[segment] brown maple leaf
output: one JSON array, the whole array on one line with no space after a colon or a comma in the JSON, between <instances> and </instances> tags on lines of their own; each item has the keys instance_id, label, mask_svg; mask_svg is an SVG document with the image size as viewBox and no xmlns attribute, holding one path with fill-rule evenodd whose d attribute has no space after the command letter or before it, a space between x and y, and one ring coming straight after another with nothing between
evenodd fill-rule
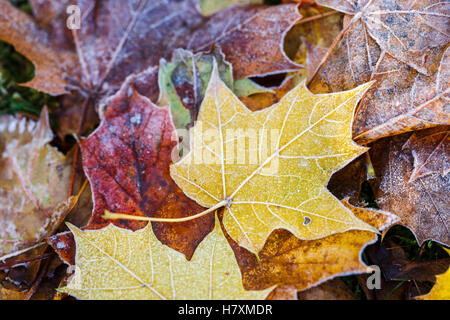
<instances>
[{"instance_id":1,"label":"brown maple leaf","mask_svg":"<svg viewBox=\"0 0 450 320\"><path fill-rule=\"evenodd\" d=\"M356 113L353 134L358 143L366 143L387 136L438 125L450 123L450 119L445 108L449 98L448 50L446 51L449 39L446 26L449 22L448 5L435 0L422 2L402 1L396 4L380 1L358 1L352 2L329 0L322 0L320 3L334 8L347 14L344 20L344 28L323 58L316 70L309 87L313 92L322 93L350 89L370 80L377 80L360 105ZM408 44L406 50L399 42Z\"/></svg>"},{"instance_id":2,"label":"brown maple leaf","mask_svg":"<svg viewBox=\"0 0 450 320\"><path fill-rule=\"evenodd\" d=\"M286 5L273 7L261 6L232 7L219 12L209 17L204 17L197 11L196 0L184 0L156 1L136 0L127 2L110 0L106 1L84 0L77 1L82 13L81 29L73 31L73 36L78 62L62 59L65 63L56 63L51 67L38 62L48 56L60 57L61 51L52 50L50 41L43 41L48 46L35 50L20 50L21 45L30 48L32 43L49 36L38 29L31 18L15 9L4 0L1 5L6 7L8 11L2 11L2 23L5 27L0 34L0 38L9 42L19 48L19 52L30 58L38 67L48 71L55 77L53 82L61 82L59 90L53 90L48 93L57 94L65 93L67 87L79 89L88 94L103 95L117 90L128 75L135 74L137 87L140 93L156 99L157 95L156 76L157 66L161 57L168 58L174 48L182 47L195 51L208 50L212 45L220 46L228 59L234 66L234 76L238 79L249 76L298 69L297 65L290 61L284 53L282 47L282 40L286 31L300 18L296 5ZM43 9L39 2L34 2L40 17L39 22L44 24L43 13L49 12L54 16L60 17L64 6L53 6L47 11ZM21 27L14 35L8 30L13 29L10 16L16 18L14 22ZM73 75L70 69L81 69L81 75ZM54 19L57 25L61 23L60 19ZM67 82L67 75L71 80L70 86ZM55 30L56 26L50 25L51 29ZM43 81L37 77L35 81ZM98 37L99 31L103 36ZM117 23L119 16L121 22Z\"/></svg>"}]
</instances>

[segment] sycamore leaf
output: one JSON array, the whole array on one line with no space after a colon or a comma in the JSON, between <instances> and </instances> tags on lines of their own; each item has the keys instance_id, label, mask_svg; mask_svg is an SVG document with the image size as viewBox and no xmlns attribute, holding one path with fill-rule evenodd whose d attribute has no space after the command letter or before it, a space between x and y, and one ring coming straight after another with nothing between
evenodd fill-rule
<instances>
[{"instance_id":1,"label":"sycamore leaf","mask_svg":"<svg viewBox=\"0 0 450 320\"><path fill-rule=\"evenodd\" d=\"M71 225L69 227L74 235L76 244L75 273L66 287L60 290L82 299L172 299L176 300L187 299L264 299L273 288L257 291L246 291L242 284L241 273L233 252L224 235L218 222L215 228L201 243L197 248L191 260L187 261L183 255L159 242L153 232L149 224L143 229L134 232L116 227L112 224L103 229L83 231ZM107 269L108 276L104 276Z\"/></svg>"},{"instance_id":2,"label":"sycamore leaf","mask_svg":"<svg viewBox=\"0 0 450 320\"><path fill-rule=\"evenodd\" d=\"M439 171L429 172L425 175L417 176L417 160L422 152L427 153L434 148L440 146L431 137L436 133L437 129L432 128L419 133L423 138L430 136L430 140L423 139L420 144L413 144L414 137L409 133L379 140L371 148L370 153L376 177L372 182L377 202L381 209L391 212L402 218L400 223L411 229L420 244L425 240L430 239L449 245L450 241L450 234L449 230L450 222L450 200L448 196L450 189L450 178L449 174L443 175ZM444 152L440 152L436 157L448 158L448 149ZM442 160L433 160L442 164Z\"/></svg>"},{"instance_id":3,"label":"sycamore leaf","mask_svg":"<svg viewBox=\"0 0 450 320\"><path fill-rule=\"evenodd\" d=\"M419 299L428 300L450 300L450 269L443 274L439 275L436 276L436 283L428 294L418 297ZM449 253L450 255L450 251L449 249L444 249Z\"/></svg>"},{"instance_id":4,"label":"sycamore leaf","mask_svg":"<svg viewBox=\"0 0 450 320\"><path fill-rule=\"evenodd\" d=\"M6 115L0 116L0 256L32 246L47 236L52 234L63 220L72 205L72 201L67 197L70 181L72 160L53 148L49 143L53 137L49 124L47 112L45 108L38 123L31 120Z\"/></svg>"},{"instance_id":5,"label":"sycamore leaf","mask_svg":"<svg viewBox=\"0 0 450 320\"><path fill-rule=\"evenodd\" d=\"M191 131L191 150L185 157L171 167L171 176L187 195L205 207L225 206L224 224L228 234L240 244L253 252L260 251L270 233L277 228L287 229L302 239L316 239L352 229L375 230L370 226L358 219L335 198L326 188L330 175L367 150L352 141L350 128L355 106L370 84L366 84L351 91L326 95L312 95L302 83L283 97L280 102L270 108L255 112L248 110L220 79L216 68L211 78L196 124Z\"/></svg>"}]
</instances>

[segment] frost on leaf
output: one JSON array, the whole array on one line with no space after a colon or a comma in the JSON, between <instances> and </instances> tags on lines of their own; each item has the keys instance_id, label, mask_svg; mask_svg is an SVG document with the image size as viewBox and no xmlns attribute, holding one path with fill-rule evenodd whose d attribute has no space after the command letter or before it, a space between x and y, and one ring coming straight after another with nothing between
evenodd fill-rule
<instances>
[{"instance_id":1,"label":"frost on leaf","mask_svg":"<svg viewBox=\"0 0 450 320\"><path fill-rule=\"evenodd\" d=\"M47 111L44 109L38 122L6 115L0 116L0 256L32 246L47 236L52 234L63 220L71 204L70 200L66 201L70 181L71 165L71 160L48 144L53 137L49 124Z\"/></svg>"},{"instance_id":2,"label":"frost on leaf","mask_svg":"<svg viewBox=\"0 0 450 320\"><path fill-rule=\"evenodd\" d=\"M211 78L196 124L191 131L191 152L171 167L171 176L187 195L206 207L213 207L226 200L224 224L228 234L240 244L253 252L260 251L270 233L277 228L288 229L299 238L311 240L352 229L375 230L358 219L335 198L326 188L330 176L366 150L353 142L351 138L351 124L355 106L370 84L366 84L350 91L325 95L312 95L302 83L291 91L276 105L258 112L251 112L240 102L219 78L216 69Z\"/></svg>"},{"instance_id":3,"label":"frost on leaf","mask_svg":"<svg viewBox=\"0 0 450 320\"><path fill-rule=\"evenodd\" d=\"M414 233L419 243L422 244L424 240L431 239L449 245L450 241L450 201L448 195L450 191L450 176L432 166L427 164L426 158L432 156L432 162L438 164L448 159L448 148L444 153L440 147L441 143L445 143L447 133L445 127L429 129L412 134L409 133L377 141L373 146L370 153L376 176L376 179L372 181L377 202L381 209L388 211L400 217L402 224L410 228Z\"/></svg>"},{"instance_id":4,"label":"frost on leaf","mask_svg":"<svg viewBox=\"0 0 450 320\"><path fill-rule=\"evenodd\" d=\"M150 224L145 228L135 232L110 225L103 229L82 231L73 226L69 226L75 237L77 251L75 261L75 274L66 287L60 290L82 299L175 299L179 300L190 299L201 300L210 299L264 299L273 288L257 291L246 291L242 284L241 273L233 252L226 239L217 220L215 229L205 238L197 248L191 260L187 261L182 254L160 243L152 231Z\"/></svg>"}]
</instances>

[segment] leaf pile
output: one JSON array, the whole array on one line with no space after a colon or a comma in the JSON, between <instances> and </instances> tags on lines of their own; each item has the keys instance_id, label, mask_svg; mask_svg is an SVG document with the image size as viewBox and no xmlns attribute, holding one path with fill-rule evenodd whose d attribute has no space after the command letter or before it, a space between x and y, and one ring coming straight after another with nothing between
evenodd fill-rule
<instances>
[{"instance_id":1,"label":"leaf pile","mask_svg":"<svg viewBox=\"0 0 450 320\"><path fill-rule=\"evenodd\" d=\"M40 106L7 107L9 115L0 115L0 299L62 299L70 296L80 299L408 299L449 299L448 254L442 249L450 245L449 160L449 47L450 3L435 0L417 1L347 0L286 1L282 4L264 5L264 1L210 0L125 1L111 0L46 1L32 0L21 11L10 1L0 0L0 39L7 50L0 57L12 55L11 45L35 66L34 77L14 77L23 86L53 96L59 108L50 108L52 127L45 107L38 122L31 118ZM82 12L80 29L71 30L66 27L66 7L75 3ZM382 270L382 290L369 290L365 283L375 264ZM8 90L18 90L16 83L0 82L0 106L13 102ZM5 58L0 63L0 81L17 69Z\"/></svg>"}]
</instances>

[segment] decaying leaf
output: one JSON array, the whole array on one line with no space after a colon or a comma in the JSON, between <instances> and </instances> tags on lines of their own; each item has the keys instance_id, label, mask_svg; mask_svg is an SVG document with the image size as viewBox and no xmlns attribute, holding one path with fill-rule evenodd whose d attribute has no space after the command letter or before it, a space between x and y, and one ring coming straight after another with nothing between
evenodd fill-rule
<instances>
[{"instance_id":1,"label":"decaying leaf","mask_svg":"<svg viewBox=\"0 0 450 320\"><path fill-rule=\"evenodd\" d=\"M101 124L94 133L82 142L83 167L90 181L94 197L94 211L87 228L92 229L100 228L111 222L100 217L106 210L142 216L168 218L185 217L202 211L205 209L186 196L170 177L169 168L177 141L175 132L168 107L160 108L138 93L130 83L126 82L118 93L107 100ZM154 232L163 243L191 257L195 248L212 228L213 217L209 216L183 223L153 223ZM145 227L146 223L141 221L114 220L116 225L134 230Z\"/></svg>"},{"instance_id":2,"label":"decaying leaf","mask_svg":"<svg viewBox=\"0 0 450 320\"><path fill-rule=\"evenodd\" d=\"M342 37L325 57L308 87L315 93L324 93L351 89L370 80L377 80L361 102L356 114L353 134L358 143L367 143L383 137L442 124L449 124L447 105L449 97L448 46L449 37L445 26L449 24L448 4L436 0L415 2L411 1L390 2L378 1L360 1L352 2L329 0L318 1L346 13ZM400 43L393 45L396 41L405 42L408 50L404 50ZM382 36L379 27L387 32L393 31L390 35ZM380 44L380 39L391 43L386 47ZM374 26L377 30L376 35L372 33ZM422 50L414 51L420 46ZM362 11L365 5L369 5Z\"/></svg>"},{"instance_id":3,"label":"decaying leaf","mask_svg":"<svg viewBox=\"0 0 450 320\"><path fill-rule=\"evenodd\" d=\"M207 16L222 10L230 6L237 5L261 4L265 3L264 2L263 0L200 0L200 10L202 14Z\"/></svg>"},{"instance_id":4,"label":"decaying leaf","mask_svg":"<svg viewBox=\"0 0 450 320\"><path fill-rule=\"evenodd\" d=\"M37 65L43 60L46 66L54 68L48 74L53 79L47 79L49 84L62 83L67 75L71 75L71 87L87 93L97 92L106 95L116 91L128 75L135 74L138 89L141 93L155 100L157 96L157 74L154 69L162 57L168 58L174 48L184 48L194 51L207 50L214 45L221 47L227 58L233 65L234 76L238 79L253 75L281 72L298 69L298 66L289 60L282 49L282 40L285 33L300 17L296 5L231 7L205 18L197 11L197 0L177 1L173 0L160 2L135 0L126 2L111 0L107 1L81 0L76 2L83 13L81 22L83 28L74 31L74 40L78 58L78 63L72 58L54 54L50 48L44 48L39 40L48 36L35 25L31 18L15 9L4 0L1 5L9 9L2 21L8 28L1 28L0 38L13 44L26 56ZM54 94L60 94L67 91L61 89L55 90L42 86L37 89ZM65 7L54 7L52 15L58 15ZM40 37L22 36L27 29ZM35 41L43 50L25 50L33 46ZM12 32L7 30L22 25L24 20L28 25ZM75 76L67 71L80 69L81 76ZM21 14L17 21L9 21L13 16ZM33 56L33 52L40 52L38 57ZM45 78L35 80L44 83ZM102 32L102 37L98 37L98 32ZM121 23L116 23L119 16Z\"/></svg>"},{"instance_id":5,"label":"decaying leaf","mask_svg":"<svg viewBox=\"0 0 450 320\"><path fill-rule=\"evenodd\" d=\"M431 291L427 294L418 298L428 300L450 300L450 270L448 270L443 274L439 275L435 278L437 278L436 282ZM450 250L446 249L446 250L450 255Z\"/></svg>"},{"instance_id":6,"label":"decaying leaf","mask_svg":"<svg viewBox=\"0 0 450 320\"><path fill-rule=\"evenodd\" d=\"M415 135L411 137L411 133L383 139L374 144L370 151L371 157L377 178L372 182L377 202L381 209L391 212L399 216L402 224L410 228L414 233L420 245L425 239L431 239L449 245L450 241L449 227L450 223L449 201L450 181L449 175L442 176L439 171L412 179L415 168L414 158L418 159L423 151L426 155L430 150L440 146L434 140L435 129L429 129L420 133L422 139L420 144L415 144ZM448 150L441 152L436 157L448 157ZM427 134L430 139L426 140Z\"/></svg>"},{"instance_id":7,"label":"decaying leaf","mask_svg":"<svg viewBox=\"0 0 450 320\"><path fill-rule=\"evenodd\" d=\"M72 226L70 228L75 237L77 250L76 255L75 274L66 287L60 290L82 299L227 299L264 299L273 288L257 291L246 291L242 284L241 273L232 250L223 234L218 221L214 230L199 245L190 261L178 252L163 245L155 236L149 224L143 229L134 232L129 230L119 228L111 224L104 229L83 231ZM104 276L105 269L111 276Z\"/></svg>"},{"instance_id":8,"label":"decaying leaf","mask_svg":"<svg viewBox=\"0 0 450 320\"><path fill-rule=\"evenodd\" d=\"M374 0L359 0L355 1L337 0L320 0L316 2L353 16L352 22L359 20L363 23L365 36L370 35L384 51L399 60L409 65L424 74L430 75L428 68L432 65L434 61L439 60L440 56L438 48L446 46L450 39L448 32L449 14L450 7L449 3L436 0L425 0L421 1L407 0L394 1Z\"/></svg>"},{"instance_id":9,"label":"decaying leaf","mask_svg":"<svg viewBox=\"0 0 450 320\"><path fill-rule=\"evenodd\" d=\"M6 115L0 116L0 256L35 245L45 237L51 235L63 220L72 205L72 199L67 199L71 169L71 159L63 155L49 144L53 136L49 124L47 111L44 109L38 122Z\"/></svg>"},{"instance_id":10,"label":"decaying leaf","mask_svg":"<svg viewBox=\"0 0 450 320\"><path fill-rule=\"evenodd\" d=\"M357 218L336 199L325 187L332 173L340 168L365 151L366 149L355 144L351 139L350 126L355 106L370 84L363 85L351 91L327 95L312 95L302 83L284 96L278 104L258 112L251 112L238 100L220 79L215 68L199 114L197 124L193 127L191 137L192 143L190 153L171 167L171 176L187 195L207 208L226 205L224 219L225 230L242 246L254 252L260 251L270 233L279 227L292 231L297 237L310 240L353 229L374 230Z\"/></svg>"},{"instance_id":11,"label":"decaying leaf","mask_svg":"<svg viewBox=\"0 0 450 320\"><path fill-rule=\"evenodd\" d=\"M237 246L235 242L231 242L241 268L245 287L250 289L257 290L276 284L293 286L299 291L310 288L332 278L349 274L368 273L371 269L364 264L361 259L362 252L367 245L376 241L378 235L368 231L353 230L336 234L318 240L301 240L286 230L276 230L271 234L262 250L258 254L260 261L252 254L242 248ZM349 204L346 199L341 202L359 218L379 230L383 230L398 221L397 217L389 213L377 210L357 208Z\"/></svg>"},{"instance_id":12,"label":"decaying leaf","mask_svg":"<svg viewBox=\"0 0 450 320\"><path fill-rule=\"evenodd\" d=\"M433 174L438 173L443 177L447 175L450 169L449 159L450 147L449 126L441 126L428 130L414 132L403 147L403 149L410 149L414 158L414 169L411 175L410 182L422 177Z\"/></svg>"}]
</instances>

